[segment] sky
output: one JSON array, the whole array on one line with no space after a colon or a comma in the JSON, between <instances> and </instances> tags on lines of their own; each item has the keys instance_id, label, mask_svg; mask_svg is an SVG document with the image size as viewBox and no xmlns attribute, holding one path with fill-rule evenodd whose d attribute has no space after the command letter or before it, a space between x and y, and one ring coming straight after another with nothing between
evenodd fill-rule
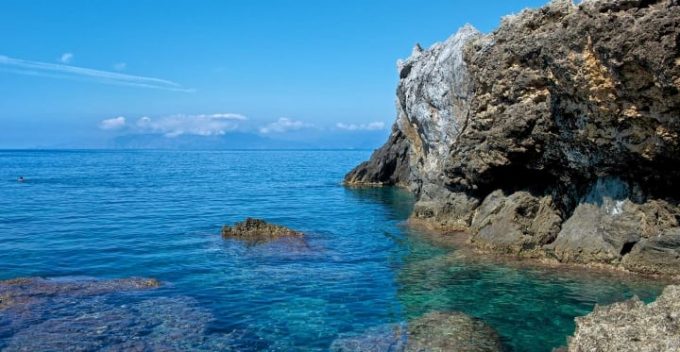
<instances>
[{"instance_id":1,"label":"sky","mask_svg":"<svg viewBox=\"0 0 680 352\"><path fill-rule=\"evenodd\" d=\"M542 5L546 0L479 0L475 1L419 0L237 0L159 1L137 0L0 0L0 148L106 147L114 137L129 134L153 134L165 137L227 135L237 131L272 137L309 138L332 138L333 134L356 135L359 140L369 133L387 135L395 117L396 60L408 57L415 42L427 47L448 37L467 22L484 32L490 32L498 25L502 16Z\"/></svg>"}]
</instances>

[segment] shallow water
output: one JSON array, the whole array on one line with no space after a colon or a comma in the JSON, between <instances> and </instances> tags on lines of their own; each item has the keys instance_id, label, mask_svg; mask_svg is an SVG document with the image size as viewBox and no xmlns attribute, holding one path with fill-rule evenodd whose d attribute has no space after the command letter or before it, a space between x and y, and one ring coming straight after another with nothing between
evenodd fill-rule
<instances>
[{"instance_id":1,"label":"shallow water","mask_svg":"<svg viewBox=\"0 0 680 352\"><path fill-rule=\"evenodd\" d=\"M434 245L420 234L401 225L408 215L413 201L409 194L395 189L346 189L339 184L344 173L371 154L367 151L241 151L219 152L137 151L0 151L0 280L22 276L118 278L136 276L159 278L166 285L155 291L57 302L57 309L47 307L37 316L19 323L0 319L0 348L12 349L55 337L49 332L98 335L86 347L93 349L118 346L133 334L153 348L295 351L325 351L337 338L350 338L436 310L459 310L484 320L500 333L510 351L546 351L565 343L565 338L574 330L573 317L590 312L596 302L608 303L637 294L649 301L661 291L661 283L544 269L530 269L459 259L454 249ZM219 238L220 225L241 220L247 216L262 217L307 233L307 240L252 246ZM110 311L99 318L118 327L95 331L70 322L102 310ZM184 341L182 346L165 346L168 334ZM16 183L17 176L24 176L28 182Z\"/></svg>"}]
</instances>

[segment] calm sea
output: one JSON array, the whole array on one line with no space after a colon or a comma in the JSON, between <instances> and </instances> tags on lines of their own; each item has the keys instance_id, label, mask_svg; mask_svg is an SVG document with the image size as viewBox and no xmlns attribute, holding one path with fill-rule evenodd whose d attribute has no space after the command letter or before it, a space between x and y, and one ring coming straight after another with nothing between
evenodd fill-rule
<instances>
[{"instance_id":1,"label":"calm sea","mask_svg":"<svg viewBox=\"0 0 680 352\"><path fill-rule=\"evenodd\" d=\"M457 259L455 248L438 247L420 234L403 226L412 206L412 196L396 189L345 189L340 183L345 172L371 155L367 151L1 151L0 156L0 279L28 276L114 278L137 276L158 278L165 286L148 292L61 303L27 322L14 323L0 312L0 348L33 350L51 347L51 340L68 339L74 348L105 349L131 338L147 341L148 346L162 346L170 336L174 347L188 350L289 351L326 351L336 339L351 338L437 310L457 310L483 319L500 333L506 345L512 351L546 351L564 344L574 328L573 317L590 312L596 302L607 303L637 294L651 300L661 289L659 284L540 269L524 269L496 264ZM307 233L306 241L298 243L272 243L254 247L219 238L220 226L251 217L260 217ZM77 325L78 318L96 313L104 328ZM20 176L27 178L25 184L15 181Z\"/></svg>"}]
</instances>

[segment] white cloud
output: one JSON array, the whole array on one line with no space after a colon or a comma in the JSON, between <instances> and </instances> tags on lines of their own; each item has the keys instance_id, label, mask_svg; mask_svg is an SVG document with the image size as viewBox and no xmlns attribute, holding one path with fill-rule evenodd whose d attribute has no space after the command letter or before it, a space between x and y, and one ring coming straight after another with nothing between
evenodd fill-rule
<instances>
[{"instance_id":1,"label":"white cloud","mask_svg":"<svg viewBox=\"0 0 680 352\"><path fill-rule=\"evenodd\" d=\"M128 65L124 62L120 62L113 65L114 70L118 71L122 71L126 70L127 66Z\"/></svg>"},{"instance_id":2,"label":"white cloud","mask_svg":"<svg viewBox=\"0 0 680 352\"><path fill-rule=\"evenodd\" d=\"M271 133L283 133L288 131L297 130L313 127L313 125L296 120L292 120L288 118L282 117L276 121L268 124L264 126L259 129L260 133L266 134Z\"/></svg>"},{"instance_id":3,"label":"white cloud","mask_svg":"<svg viewBox=\"0 0 680 352\"><path fill-rule=\"evenodd\" d=\"M137 128L140 132L149 133L158 133L163 134L168 137L176 137L184 134L205 136L222 135L238 128L240 122L247 120L245 116L239 114L227 113L218 113L216 114L184 115L175 115L157 118L143 117L139 118L136 123Z\"/></svg>"},{"instance_id":4,"label":"white cloud","mask_svg":"<svg viewBox=\"0 0 680 352\"><path fill-rule=\"evenodd\" d=\"M117 117L103 120L100 123L100 128L104 130L116 130L125 127L126 123L126 118L122 116Z\"/></svg>"},{"instance_id":5,"label":"white cloud","mask_svg":"<svg viewBox=\"0 0 680 352\"><path fill-rule=\"evenodd\" d=\"M350 131L372 131L381 130L385 128L385 122L372 122L367 124L355 124L337 123L336 126L338 129Z\"/></svg>"},{"instance_id":6,"label":"white cloud","mask_svg":"<svg viewBox=\"0 0 680 352\"><path fill-rule=\"evenodd\" d=\"M72 79L76 78L87 79L100 83L148 88L184 92L194 92L195 90L185 88L178 83L168 80L150 77L132 75L73 66L62 64L56 64L34 61L13 58L0 55L0 69L9 72L17 74L63 79Z\"/></svg>"},{"instance_id":7,"label":"white cloud","mask_svg":"<svg viewBox=\"0 0 680 352\"><path fill-rule=\"evenodd\" d=\"M70 63L73 59L74 58L74 54L69 52L65 53L63 53L59 59L59 62L66 64Z\"/></svg>"}]
</instances>

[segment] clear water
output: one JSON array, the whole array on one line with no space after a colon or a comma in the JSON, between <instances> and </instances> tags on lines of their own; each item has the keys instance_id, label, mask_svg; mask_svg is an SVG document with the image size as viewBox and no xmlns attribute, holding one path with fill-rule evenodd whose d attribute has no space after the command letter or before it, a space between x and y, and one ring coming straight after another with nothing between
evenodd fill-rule
<instances>
[{"instance_id":1,"label":"clear water","mask_svg":"<svg viewBox=\"0 0 680 352\"><path fill-rule=\"evenodd\" d=\"M625 280L562 270L531 269L459 259L455 248L439 247L418 233L403 226L414 200L406 193L393 189L346 189L339 184L344 173L371 154L367 151L239 151L221 152L115 151L0 151L0 280L22 276L115 278L137 276L159 278L165 287L144 294L115 296L106 301L69 301L46 311L36 320L18 327L0 321L0 348L18 347L55 326L49 324L60 318L60 329L75 331L68 324L86 310L113 310L128 319L118 321L120 331L133 331L142 314L158 319L184 319L205 323L198 328L172 330L185 344L182 349L217 349L285 351L325 351L336 338L355 336L384 325L403 322L432 310L459 310L482 319L498 331L510 351L548 351L563 344L574 328L573 318L591 311L595 303L608 303L637 294L648 300L660 293L661 283ZM261 217L308 233L306 241L298 243L279 242L252 247L219 238L220 225L241 220L247 216ZM158 339L172 323L151 323L140 339ZM104 334L97 339L104 347L112 341ZM19 174L27 178L27 183L15 182Z\"/></svg>"}]
</instances>

